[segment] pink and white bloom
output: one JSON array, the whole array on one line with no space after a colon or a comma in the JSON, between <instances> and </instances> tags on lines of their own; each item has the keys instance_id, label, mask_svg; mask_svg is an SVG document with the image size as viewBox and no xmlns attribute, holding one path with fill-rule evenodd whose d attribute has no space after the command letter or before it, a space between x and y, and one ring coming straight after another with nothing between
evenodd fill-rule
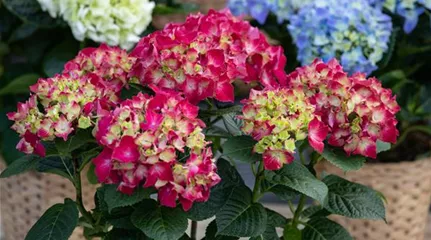
<instances>
[{"instance_id":1,"label":"pink and white bloom","mask_svg":"<svg viewBox=\"0 0 431 240\"><path fill-rule=\"evenodd\" d=\"M235 80L241 80L247 83L258 82L265 86L271 85L280 82L286 83L286 75L283 70L287 60L281 47L270 45L263 34L256 28L250 26L248 22L234 16L227 10L219 12L210 9L207 15L197 14L189 16L183 24L169 24L163 30L157 31L141 39L131 55L137 59L133 67L131 75L138 78L143 85L152 84L164 89L173 89L184 93L189 102L196 103L207 98L215 98L220 101L227 102L234 102L234 88L232 84Z\"/></svg>"},{"instance_id":2,"label":"pink and white bloom","mask_svg":"<svg viewBox=\"0 0 431 240\"><path fill-rule=\"evenodd\" d=\"M206 201L211 187L218 183L220 179L216 172L216 168L211 150L202 133L202 128L206 126L201 120L197 119L198 108L190 103L177 93L168 92L155 88L156 96L150 96L140 93L132 98L124 101L108 114L99 118L95 128L94 135L99 144L105 147L103 152L92 161L96 166L96 174L100 182L119 184L118 190L129 195L138 187L152 187L158 189L158 197L161 204L170 207L175 207L178 200L187 211L195 201ZM185 163L179 160L184 159Z\"/></svg>"}]
</instances>

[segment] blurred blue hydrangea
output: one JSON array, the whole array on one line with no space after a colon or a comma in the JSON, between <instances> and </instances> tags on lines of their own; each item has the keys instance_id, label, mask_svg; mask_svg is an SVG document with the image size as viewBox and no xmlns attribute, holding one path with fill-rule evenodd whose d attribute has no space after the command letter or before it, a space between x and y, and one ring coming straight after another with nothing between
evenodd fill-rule
<instances>
[{"instance_id":1,"label":"blurred blue hydrangea","mask_svg":"<svg viewBox=\"0 0 431 240\"><path fill-rule=\"evenodd\" d=\"M383 14L380 8L372 7L367 0L315 0L301 7L298 12L289 17L288 29L298 49L298 59L303 65L311 63L316 57L320 57L325 61L335 57L339 59L345 70L350 73L361 72L368 74L377 69L377 64L382 58L388 47L392 30L392 25L391 18L387 15Z\"/></svg>"},{"instance_id":2,"label":"blurred blue hydrangea","mask_svg":"<svg viewBox=\"0 0 431 240\"><path fill-rule=\"evenodd\" d=\"M314 0L229 0L228 5L229 8L234 15L249 15L255 19L261 24L264 24L269 14L272 13L276 16L279 23L281 23L286 20L287 20L289 16L299 9L303 5Z\"/></svg>"},{"instance_id":3,"label":"blurred blue hydrangea","mask_svg":"<svg viewBox=\"0 0 431 240\"><path fill-rule=\"evenodd\" d=\"M369 0L370 3L376 6L380 7L384 7L393 13L400 15L405 19L403 29L405 33L411 33L417 25L420 15L425 12L426 9L431 10L431 0Z\"/></svg>"}]
</instances>

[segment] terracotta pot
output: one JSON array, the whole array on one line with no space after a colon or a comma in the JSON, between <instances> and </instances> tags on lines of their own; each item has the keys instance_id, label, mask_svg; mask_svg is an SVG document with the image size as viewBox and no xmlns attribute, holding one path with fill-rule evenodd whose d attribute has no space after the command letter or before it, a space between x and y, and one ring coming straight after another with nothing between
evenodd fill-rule
<instances>
[{"instance_id":1,"label":"terracotta pot","mask_svg":"<svg viewBox=\"0 0 431 240\"><path fill-rule=\"evenodd\" d=\"M387 224L382 221L377 221L350 219L338 216L333 217L334 220L345 226L356 240L423 240L427 226L428 213L431 200L431 159L425 159L411 162L392 163L368 164L358 171L349 172L345 174L338 168L327 162L325 162L317 167L319 172L324 171L327 173L336 174L351 181L360 183L368 186L384 194L387 201L386 206L386 214Z\"/></svg>"}]
</instances>

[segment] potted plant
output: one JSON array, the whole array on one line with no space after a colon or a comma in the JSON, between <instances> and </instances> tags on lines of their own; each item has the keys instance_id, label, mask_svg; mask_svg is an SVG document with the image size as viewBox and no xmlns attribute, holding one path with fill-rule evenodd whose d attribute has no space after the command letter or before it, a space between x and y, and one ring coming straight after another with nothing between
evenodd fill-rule
<instances>
[{"instance_id":1,"label":"potted plant","mask_svg":"<svg viewBox=\"0 0 431 240\"><path fill-rule=\"evenodd\" d=\"M232 16L229 11L217 12L211 9L207 15L190 15L183 24L170 25L141 39L131 53L107 45L83 49L55 76L40 79L30 87L31 93L27 101L18 104L17 110L6 115L14 123L12 128L21 136L16 148L27 154L9 165L0 176L6 178L30 170L51 172L70 180L76 190L74 200L69 198L49 208L28 232L26 239L67 239L77 225L82 227L86 238L121 239L195 239L198 221L215 217L206 230L205 239L249 237L253 239L279 239L276 228L283 228L283 239L352 239L351 235L341 226L327 218L332 213L352 218L384 220L386 215L382 196L370 188L332 174L319 181L313 167L323 156L344 170L361 167L365 156L372 157L383 150L381 143L396 142L395 115L399 108L389 89L384 89L376 78L368 78L363 74L349 75L335 59L325 63L319 59L287 75L285 71L286 57L281 46L270 46L265 36L247 22ZM91 210L83 204L82 171L86 165L91 165L95 176L101 184L94 197L95 207ZM263 206L259 201L266 192L274 192L292 209L293 217L288 218ZM255 183L253 189L248 188L232 163L231 159L247 162L253 170ZM251 85L252 89L240 104L235 104L235 81ZM307 163L303 154L307 149L314 152L316 159ZM317 201L319 205L305 208L308 197ZM384 135L376 135L370 124L386 131ZM186 233L188 219L192 221L190 233ZM218 121L224 121L225 129L216 126ZM294 160L294 152L299 153L300 159ZM296 208L291 202L298 199Z\"/></svg>"},{"instance_id":2,"label":"potted plant","mask_svg":"<svg viewBox=\"0 0 431 240\"><path fill-rule=\"evenodd\" d=\"M418 1L407 2L403 1L328 1L324 3L317 1L281 1L274 3L267 1L260 2L241 0L231 0L228 5L235 14L248 14L255 18L254 24L266 31L269 35L283 45L288 56L296 55L297 63L288 64L289 69L301 64L306 64L314 58L316 53L324 59L336 56L348 72L361 71L378 77L384 87L392 88L402 109L397 115L400 138L396 144L381 146L389 150L379 154L375 160L369 160L362 170L344 173L336 168L336 164L324 163L319 170L338 174L350 180L357 181L372 187L386 195L388 209L387 224L356 220L338 219L351 231L356 239L423 239L426 227L431 195L430 188L430 162L429 158L431 138L430 115L430 86L426 72L429 67L430 57L429 50L430 33L428 16L422 13L429 11L429 6ZM358 22L367 23L366 26L358 25ZM355 168L348 170L359 170Z\"/></svg>"}]
</instances>

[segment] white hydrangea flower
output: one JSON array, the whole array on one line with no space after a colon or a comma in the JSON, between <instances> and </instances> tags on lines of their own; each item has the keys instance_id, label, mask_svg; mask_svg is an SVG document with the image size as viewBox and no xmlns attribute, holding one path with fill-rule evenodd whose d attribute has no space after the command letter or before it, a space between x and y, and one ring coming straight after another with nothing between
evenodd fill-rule
<instances>
[{"instance_id":1,"label":"white hydrangea flower","mask_svg":"<svg viewBox=\"0 0 431 240\"><path fill-rule=\"evenodd\" d=\"M125 49L130 49L140 39L139 35L148 27L152 19L152 12L156 4L147 0L38 0L44 11L48 11L52 17L62 17L69 25L75 38L80 41L88 38L98 42L103 42L109 45L119 45Z\"/></svg>"}]
</instances>

